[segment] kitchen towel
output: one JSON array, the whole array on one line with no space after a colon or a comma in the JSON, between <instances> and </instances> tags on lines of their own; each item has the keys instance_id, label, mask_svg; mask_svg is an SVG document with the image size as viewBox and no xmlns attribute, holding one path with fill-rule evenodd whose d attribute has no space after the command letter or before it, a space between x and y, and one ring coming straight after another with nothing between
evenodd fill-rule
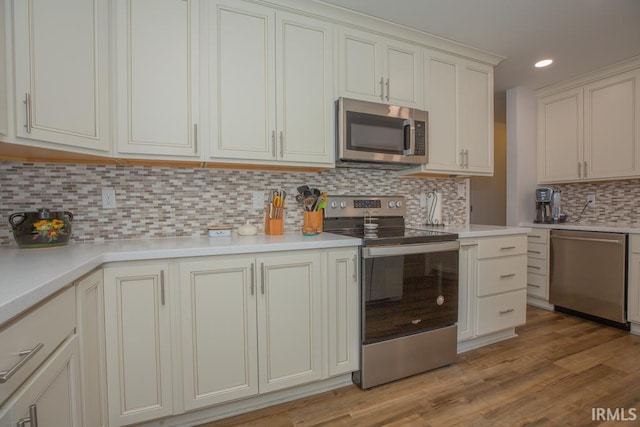
<instances>
[{"instance_id":1,"label":"kitchen towel","mask_svg":"<svg viewBox=\"0 0 640 427\"><path fill-rule=\"evenodd\" d=\"M439 225L443 224L442 219L442 193L436 192L429 192L427 195L427 225Z\"/></svg>"}]
</instances>

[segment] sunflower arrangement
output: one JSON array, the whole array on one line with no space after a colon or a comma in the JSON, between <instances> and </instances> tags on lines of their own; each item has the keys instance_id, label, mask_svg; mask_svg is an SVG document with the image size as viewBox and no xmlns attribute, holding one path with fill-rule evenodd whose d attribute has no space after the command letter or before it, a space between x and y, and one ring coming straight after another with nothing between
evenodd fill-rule
<instances>
[{"instance_id":1,"label":"sunflower arrangement","mask_svg":"<svg viewBox=\"0 0 640 427\"><path fill-rule=\"evenodd\" d=\"M61 236L65 236L65 222L59 219L53 219L49 220L43 219L34 223L32 232L34 241L40 237L46 239L49 243L54 242Z\"/></svg>"}]
</instances>

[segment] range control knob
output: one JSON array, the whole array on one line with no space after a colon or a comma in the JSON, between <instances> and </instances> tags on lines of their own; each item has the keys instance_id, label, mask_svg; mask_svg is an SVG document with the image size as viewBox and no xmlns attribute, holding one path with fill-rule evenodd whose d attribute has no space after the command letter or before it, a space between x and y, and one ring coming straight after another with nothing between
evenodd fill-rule
<instances>
[{"instance_id":1,"label":"range control knob","mask_svg":"<svg viewBox=\"0 0 640 427\"><path fill-rule=\"evenodd\" d=\"M342 209L346 208L346 202L342 201L341 203L340 201L340 208Z\"/></svg>"},{"instance_id":2,"label":"range control knob","mask_svg":"<svg viewBox=\"0 0 640 427\"><path fill-rule=\"evenodd\" d=\"M330 207L334 209L337 208L338 204L336 201L332 201L330 205Z\"/></svg>"},{"instance_id":3,"label":"range control knob","mask_svg":"<svg viewBox=\"0 0 640 427\"><path fill-rule=\"evenodd\" d=\"M388 203L388 207L390 208L394 208L395 207L395 203L393 201L389 201Z\"/></svg>"},{"instance_id":4,"label":"range control knob","mask_svg":"<svg viewBox=\"0 0 640 427\"><path fill-rule=\"evenodd\" d=\"M397 201L396 203L395 201L395 205L397 208L401 208L402 207L402 203L401 201Z\"/></svg>"}]
</instances>

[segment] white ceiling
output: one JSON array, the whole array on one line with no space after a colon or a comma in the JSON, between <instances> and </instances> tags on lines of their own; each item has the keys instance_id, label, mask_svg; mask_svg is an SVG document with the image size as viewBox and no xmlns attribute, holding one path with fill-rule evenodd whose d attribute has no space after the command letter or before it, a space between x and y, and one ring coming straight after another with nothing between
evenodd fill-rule
<instances>
[{"instance_id":1,"label":"white ceiling","mask_svg":"<svg viewBox=\"0 0 640 427\"><path fill-rule=\"evenodd\" d=\"M496 119L500 120L504 112L504 94L507 89L519 86L536 89L577 76L632 57L640 55L640 0L322 0L322 1L400 24L491 52L506 57L495 69ZM554 58L554 64L544 69L534 69L533 62L546 57Z\"/></svg>"}]
</instances>

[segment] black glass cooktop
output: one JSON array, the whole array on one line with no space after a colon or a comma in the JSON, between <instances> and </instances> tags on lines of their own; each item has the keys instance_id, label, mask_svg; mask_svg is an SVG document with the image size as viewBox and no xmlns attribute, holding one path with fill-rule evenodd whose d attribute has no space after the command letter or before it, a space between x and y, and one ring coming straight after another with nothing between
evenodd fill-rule
<instances>
[{"instance_id":1,"label":"black glass cooktop","mask_svg":"<svg viewBox=\"0 0 640 427\"><path fill-rule=\"evenodd\" d=\"M457 240L458 234L432 230L425 230L405 228L382 228L375 230L367 230L363 228L357 229L335 230L334 231L326 230L325 231L362 239L365 246L380 245L403 244L410 244L425 243Z\"/></svg>"}]
</instances>

